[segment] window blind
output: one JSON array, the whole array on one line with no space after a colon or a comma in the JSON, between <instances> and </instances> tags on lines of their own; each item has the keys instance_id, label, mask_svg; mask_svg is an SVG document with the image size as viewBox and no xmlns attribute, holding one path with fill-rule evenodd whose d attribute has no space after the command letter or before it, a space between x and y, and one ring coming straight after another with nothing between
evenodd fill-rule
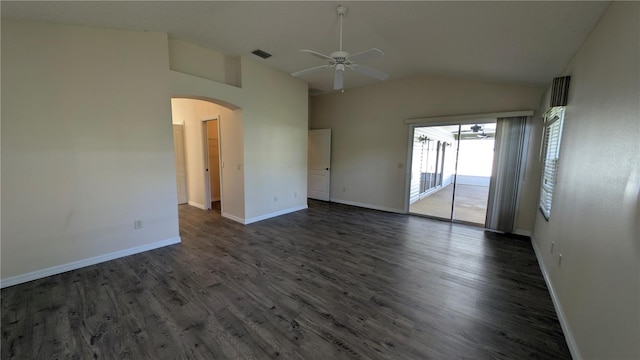
<instances>
[{"instance_id":1,"label":"window blind","mask_svg":"<svg viewBox=\"0 0 640 360\"><path fill-rule=\"evenodd\" d=\"M564 107L553 107L545 116L545 124L542 148L542 158L543 164L540 193L540 209L547 220L550 218L551 209L554 189L556 184L561 136L564 118Z\"/></svg>"},{"instance_id":2,"label":"window blind","mask_svg":"<svg viewBox=\"0 0 640 360\"><path fill-rule=\"evenodd\" d=\"M497 118L494 158L487 209L487 217L485 227L511 234L515 229L515 220L520 190L520 177L522 169L523 157L527 142L527 116L520 117Z\"/></svg>"}]
</instances>

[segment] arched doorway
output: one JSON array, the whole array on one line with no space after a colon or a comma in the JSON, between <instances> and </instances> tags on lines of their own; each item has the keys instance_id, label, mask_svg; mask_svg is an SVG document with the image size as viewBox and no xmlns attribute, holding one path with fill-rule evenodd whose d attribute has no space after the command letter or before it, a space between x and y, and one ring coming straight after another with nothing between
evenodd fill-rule
<instances>
[{"instance_id":1,"label":"arched doorway","mask_svg":"<svg viewBox=\"0 0 640 360\"><path fill-rule=\"evenodd\" d=\"M182 129L184 148L184 182L186 186L186 203L204 210L213 209L220 212L223 216L232 218L236 217L242 218L244 214L243 189L242 184L243 174L242 159L243 155L242 138L242 122L240 109L224 102L198 97L174 97L171 101L172 107L172 122L174 127ZM180 184L179 149L176 149L176 183ZM219 186L219 191L210 188L215 185ZM215 156L217 161L211 161L211 156Z\"/></svg>"}]
</instances>

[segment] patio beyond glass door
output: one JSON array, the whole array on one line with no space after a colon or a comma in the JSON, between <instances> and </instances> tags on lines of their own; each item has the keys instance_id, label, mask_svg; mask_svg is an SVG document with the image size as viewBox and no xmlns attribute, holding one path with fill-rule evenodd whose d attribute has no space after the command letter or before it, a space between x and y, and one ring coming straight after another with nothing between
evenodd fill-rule
<instances>
[{"instance_id":1,"label":"patio beyond glass door","mask_svg":"<svg viewBox=\"0 0 640 360\"><path fill-rule=\"evenodd\" d=\"M423 141L419 151L421 160L420 185L420 189L419 193L423 194L433 191L442 185L443 175L443 165L444 153L443 149L446 144L442 141L438 141L427 138Z\"/></svg>"},{"instance_id":2,"label":"patio beyond glass door","mask_svg":"<svg viewBox=\"0 0 640 360\"><path fill-rule=\"evenodd\" d=\"M484 226L486 215L488 192L493 160L493 150L495 138L495 123L482 124L434 126L414 127L411 174L410 213L454 221Z\"/></svg>"}]
</instances>

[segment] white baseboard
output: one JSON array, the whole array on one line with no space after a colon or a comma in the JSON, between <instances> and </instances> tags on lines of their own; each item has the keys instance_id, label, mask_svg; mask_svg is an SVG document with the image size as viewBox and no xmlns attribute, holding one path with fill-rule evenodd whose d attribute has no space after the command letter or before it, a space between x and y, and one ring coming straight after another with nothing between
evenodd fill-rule
<instances>
[{"instance_id":1,"label":"white baseboard","mask_svg":"<svg viewBox=\"0 0 640 360\"><path fill-rule=\"evenodd\" d=\"M333 202L348 205L360 207L377 210L388 212L396 213L405 214L405 210L387 207L375 205L356 202L351 201L332 198L330 201Z\"/></svg>"},{"instance_id":2,"label":"white baseboard","mask_svg":"<svg viewBox=\"0 0 640 360\"><path fill-rule=\"evenodd\" d=\"M540 252L532 235L530 235L531 243L543 276L548 288L562 329L569 349L573 359L578 360L582 359L576 342L575 341L573 334L567 321L560 302L557 296L552 283L549 277Z\"/></svg>"},{"instance_id":3,"label":"white baseboard","mask_svg":"<svg viewBox=\"0 0 640 360\"><path fill-rule=\"evenodd\" d=\"M307 204L300 206L286 209L266 214L244 220L244 224L248 224L264 220L275 217L294 212L306 209L309 208Z\"/></svg>"},{"instance_id":4,"label":"white baseboard","mask_svg":"<svg viewBox=\"0 0 640 360\"><path fill-rule=\"evenodd\" d=\"M188 204L195 207L199 208L203 210L207 210L208 208L204 205L190 200L189 202L188 200Z\"/></svg>"},{"instance_id":5,"label":"white baseboard","mask_svg":"<svg viewBox=\"0 0 640 360\"><path fill-rule=\"evenodd\" d=\"M180 236L152 243L106 254L65 264L55 266L15 276L0 280L0 288L7 287L46 277L89 266L119 258L147 251L166 246L176 244L181 242Z\"/></svg>"},{"instance_id":6,"label":"white baseboard","mask_svg":"<svg viewBox=\"0 0 640 360\"><path fill-rule=\"evenodd\" d=\"M242 224L245 224L245 220L244 219L228 213L222 212L221 215L222 217L227 218L234 221L238 222Z\"/></svg>"},{"instance_id":7,"label":"white baseboard","mask_svg":"<svg viewBox=\"0 0 640 360\"><path fill-rule=\"evenodd\" d=\"M221 216L240 223L245 225L275 217L289 213L301 210L307 209L308 207L305 203L305 205L292 208L286 209L271 213L247 219L241 218L231 214L223 212L222 211Z\"/></svg>"}]
</instances>

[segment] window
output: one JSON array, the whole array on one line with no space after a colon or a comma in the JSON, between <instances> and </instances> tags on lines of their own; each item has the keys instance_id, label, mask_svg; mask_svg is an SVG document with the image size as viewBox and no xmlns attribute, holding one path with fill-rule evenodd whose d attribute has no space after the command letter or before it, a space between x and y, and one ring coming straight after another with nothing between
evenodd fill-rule
<instances>
[{"instance_id":1,"label":"window","mask_svg":"<svg viewBox=\"0 0 640 360\"><path fill-rule=\"evenodd\" d=\"M554 189L556 182L561 137L565 111L565 107L553 107L546 113L544 118L545 124L542 142L541 152L542 166L543 168L542 173L540 195L540 209L546 219L549 220L551 209Z\"/></svg>"}]
</instances>

